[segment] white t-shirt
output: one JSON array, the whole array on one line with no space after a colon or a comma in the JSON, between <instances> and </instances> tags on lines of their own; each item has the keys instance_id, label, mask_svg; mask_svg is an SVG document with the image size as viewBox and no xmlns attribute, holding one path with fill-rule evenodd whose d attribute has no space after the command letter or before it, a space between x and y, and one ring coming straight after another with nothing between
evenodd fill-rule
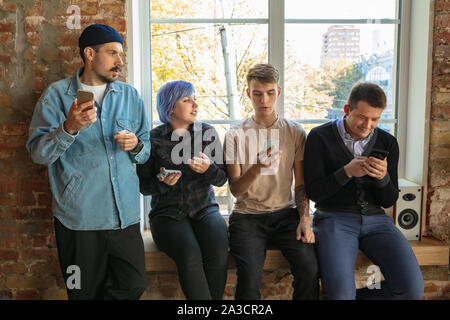
<instances>
[{"instance_id":1,"label":"white t-shirt","mask_svg":"<svg viewBox=\"0 0 450 320\"><path fill-rule=\"evenodd\" d=\"M96 86L89 86L82 83L81 82L82 89L88 91L90 91L94 93L94 97L95 103L96 101L101 108L103 100L105 93L107 84Z\"/></svg>"}]
</instances>

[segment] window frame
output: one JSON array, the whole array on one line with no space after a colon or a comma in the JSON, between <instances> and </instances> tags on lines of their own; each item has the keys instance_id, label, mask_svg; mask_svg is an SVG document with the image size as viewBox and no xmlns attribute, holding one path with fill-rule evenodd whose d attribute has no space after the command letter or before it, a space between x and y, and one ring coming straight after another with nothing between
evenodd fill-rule
<instances>
[{"instance_id":1,"label":"window frame","mask_svg":"<svg viewBox=\"0 0 450 320\"><path fill-rule=\"evenodd\" d=\"M422 185L426 185L427 167L428 160L426 156L428 148L427 140L429 128L429 103L426 104L425 120L422 115L411 118L411 109L408 105L412 98L410 88L415 79L411 79L410 74L417 66L410 64L410 56L415 53L410 51L414 39L411 30L418 19L428 19L432 31L433 18L432 1L426 5L430 6L424 13L419 0L396 0L396 19L285 19L285 0L268 0L269 9L268 18L218 19L150 19L150 0L142 1L127 0L128 27L128 51L127 58L128 62L129 80L138 90L143 98L149 120L152 125L160 123L152 118L151 65L150 30L150 23L214 23L218 22L227 23L233 22L248 23L268 23L268 61L280 70L280 86L284 86L284 70L285 25L297 23L355 24L368 23L379 24L394 23L398 26L395 29L393 100L396 112L395 119L381 119L381 123L391 122L396 124L395 131L400 147L399 177L413 180ZM411 133L408 129L409 124L417 124L424 129L423 135L424 141L420 145L424 151L424 158L412 163L421 165L417 170L411 169L412 161L406 156L413 149L412 144L417 145L417 140L408 139ZM421 87L424 92L426 102L430 101L431 55L432 46L428 45L426 59L427 76L425 88ZM283 91L277 102L276 109L279 114L283 116L284 95ZM329 121L329 119L300 119L299 123L312 123L317 124ZM143 212L148 212L150 207L149 196L143 202ZM212 124L217 123L232 123L237 120L212 120L207 122ZM428 44L432 33L428 29Z\"/></svg>"}]
</instances>

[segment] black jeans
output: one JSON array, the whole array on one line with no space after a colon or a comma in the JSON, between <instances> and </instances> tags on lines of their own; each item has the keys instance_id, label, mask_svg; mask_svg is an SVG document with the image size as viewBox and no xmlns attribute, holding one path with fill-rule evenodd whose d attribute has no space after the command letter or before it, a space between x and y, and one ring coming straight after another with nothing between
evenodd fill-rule
<instances>
[{"instance_id":1,"label":"black jeans","mask_svg":"<svg viewBox=\"0 0 450 320\"><path fill-rule=\"evenodd\" d=\"M318 265L313 244L307 244L296 240L296 231L299 221L299 216L296 208L288 208L276 212L259 214L244 214L233 212L230 218L229 228L231 253L235 259L237 266L237 275L238 279L236 288L235 299L240 300L257 300L262 298L260 293L264 263L266 256L266 249L269 244L279 247L291 266L291 272L294 278L293 285L294 290L293 299L319 299Z\"/></svg>"},{"instance_id":2,"label":"black jeans","mask_svg":"<svg viewBox=\"0 0 450 320\"><path fill-rule=\"evenodd\" d=\"M138 300L146 288L145 258L144 249L139 223L123 229L115 230L77 231L66 228L56 217L54 221L59 260L69 299L74 300L101 300L105 299ZM78 273L73 270L79 270L80 286L76 286L75 277Z\"/></svg>"},{"instance_id":3,"label":"black jeans","mask_svg":"<svg viewBox=\"0 0 450 320\"><path fill-rule=\"evenodd\" d=\"M192 219L187 216L179 220L164 216L155 216L150 219L150 226L154 241L159 248L176 262L180 284L186 298L192 300L206 300L213 299L218 300L222 298L226 283L228 259L228 239L226 223L218 210L207 215L199 220Z\"/></svg>"}]
</instances>

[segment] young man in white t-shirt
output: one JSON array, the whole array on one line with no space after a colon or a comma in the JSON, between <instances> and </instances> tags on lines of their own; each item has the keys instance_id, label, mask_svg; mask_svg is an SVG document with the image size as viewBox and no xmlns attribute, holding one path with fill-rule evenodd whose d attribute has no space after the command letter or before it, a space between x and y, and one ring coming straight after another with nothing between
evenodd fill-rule
<instances>
[{"instance_id":1,"label":"young man in white t-shirt","mask_svg":"<svg viewBox=\"0 0 450 320\"><path fill-rule=\"evenodd\" d=\"M300 124L283 118L276 113L275 104L281 92L278 72L271 64L257 64L248 70L247 79L248 86L247 93L254 109L254 114L231 128L225 138L225 157L231 193L237 198L234 210L230 217L229 231L231 252L236 261L238 278L235 299L260 299L261 283L267 245L272 244L279 248L290 264L293 277L293 299L319 299L318 266L314 249L314 234L312 230L308 203L305 192L303 174L303 153L306 137L306 133ZM295 199L292 193L293 176L295 180Z\"/></svg>"}]
</instances>

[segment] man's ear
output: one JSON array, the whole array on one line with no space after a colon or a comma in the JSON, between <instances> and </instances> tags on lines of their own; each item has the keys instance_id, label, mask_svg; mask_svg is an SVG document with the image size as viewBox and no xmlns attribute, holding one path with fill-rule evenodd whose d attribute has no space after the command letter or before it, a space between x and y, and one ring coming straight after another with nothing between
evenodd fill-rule
<instances>
[{"instance_id":1,"label":"man's ear","mask_svg":"<svg viewBox=\"0 0 450 320\"><path fill-rule=\"evenodd\" d=\"M85 47L84 50L84 54L86 61L92 62L94 58L96 52L95 51L92 47Z\"/></svg>"},{"instance_id":2,"label":"man's ear","mask_svg":"<svg viewBox=\"0 0 450 320\"><path fill-rule=\"evenodd\" d=\"M344 105L344 112L346 116L348 116L350 112L350 106L351 105L348 104Z\"/></svg>"},{"instance_id":3,"label":"man's ear","mask_svg":"<svg viewBox=\"0 0 450 320\"><path fill-rule=\"evenodd\" d=\"M248 97L250 98L250 92L248 87L246 90L246 92Z\"/></svg>"},{"instance_id":4,"label":"man's ear","mask_svg":"<svg viewBox=\"0 0 450 320\"><path fill-rule=\"evenodd\" d=\"M278 88L277 93L277 97L279 97L282 91L282 89L279 85Z\"/></svg>"}]
</instances>

